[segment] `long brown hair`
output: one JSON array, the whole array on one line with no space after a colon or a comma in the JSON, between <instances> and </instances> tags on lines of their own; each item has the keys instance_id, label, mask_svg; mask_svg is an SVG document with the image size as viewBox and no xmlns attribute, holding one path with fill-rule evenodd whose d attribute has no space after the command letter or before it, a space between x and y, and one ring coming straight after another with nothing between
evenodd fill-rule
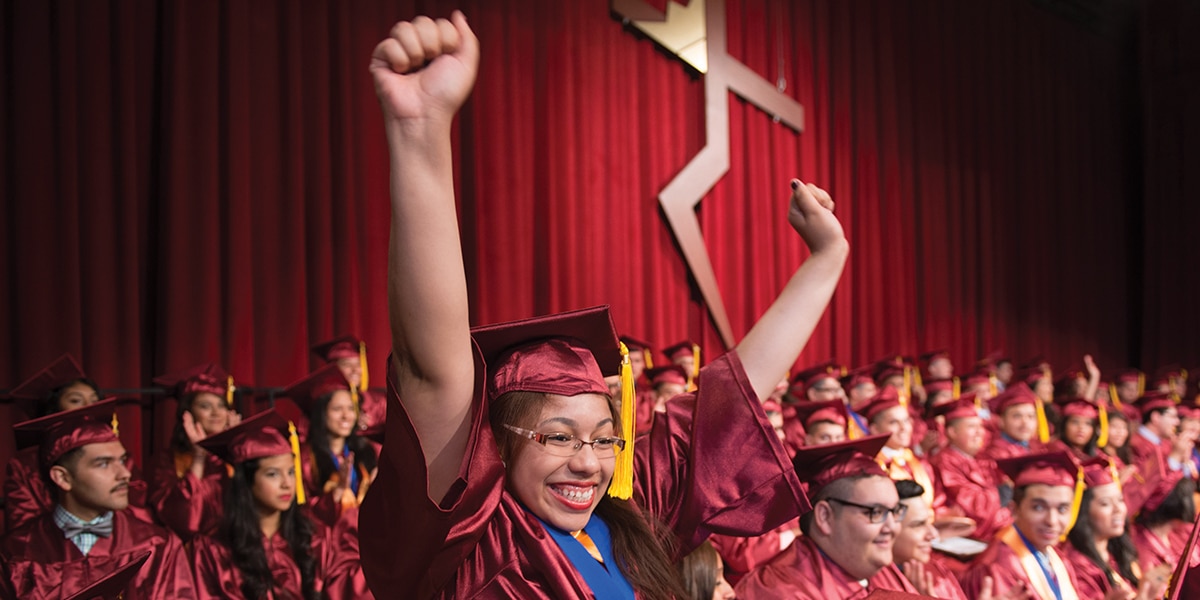
<instances>
[{"instance_id":1,"label":"long brown hair","mask_svg":"<svg viewBox=\"0 0 1200 600\"><path fill-rule=\"evenodd\" d=\"M706 541L681 560L678 567L687 593L687 598L694 600L708 600L712 598L717 585L718 575L718 553L708 540Z\"/></svg>"},{"instance_id":2,"label":"long brown hair","mask_svg":"<svg viewBox=\"0 0 1200 600\"><path fill-rule=\"evenodd\" d=\"M612 548L614 556L622 573L641 597L647 600L666 600L689 597L670 559L676 545L673 533L650 516L645 514L631 501L616 499L604 494L594 510L608 527L612 536ZM508 465L516 455L520 443L527 441L502 426L506 423L529 429L548 400L547 394L517 391L507 393L493 400L489 409L489 421L503 461ZM610 397L608 403L616 429L620 430L620 416Z\"/></svg>"}]
</instances>

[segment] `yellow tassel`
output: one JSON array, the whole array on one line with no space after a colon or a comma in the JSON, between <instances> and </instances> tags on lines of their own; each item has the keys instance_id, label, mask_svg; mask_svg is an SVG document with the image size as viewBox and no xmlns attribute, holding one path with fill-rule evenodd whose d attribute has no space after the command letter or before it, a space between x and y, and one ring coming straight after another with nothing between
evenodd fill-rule
<instances>
[{"instance_id":1,"label":"yellow tassel","mask_svg":"<svg viewBox=\"0 0 1200 600\"><path fill-rule=\"evenodd\" d=\"M1140 397L1145 394L1145 377L1144 373L1139 372L1138 377L1138 396Z\"/></svg>"},{"instance_id":2,"label":"yellow tassel","mask_svg":"<svg viewBox=\"0 0 1200 600\"><path fill-rule=\"evenodd\" d=\"M1043 402L1041 398L1037 398L1035 402L1037 422L1037 430L1039 441L1043 444L1048 443L1050 438L1048 423Z\"/></svg>"},{"instance_id":3,"label":"yellow tassel","mask_svg":"<svg viewBox=\"0 0 1200 600\"><path fill-rule=\"evenodd\" d=\"M293 458L296 482L296 501L300 506L306 503L300 450L298 437L295 425L290 420L288 425L289 435L289 440L291 447Z\"/></svg>"},{"instance_id":4,"label":"yellow tassel","mask_svg":"<svg viewBox=\"0 0 1200 600\"><path fill-rule=\"evenodd\" d=\"M912 378L911 369L908 367L904 367L903 372L903 388L901 391L903 396L911 395L912 385Z\"/></svg>"},{"instance_id":5,"label":"yellow tassel","mask_svg":"<svg viewBox=\"0 0 1200 600\"><path fill-rule=\"evenodd\" d=\"M956 399L960 398L961 394L961 380L957 377L952 377L952 398Z\"/></svg>"},{"instance_id":6,"label":"yellow tassel","mask_svg":"<svg viewBox=\"0 0 1200 600\"><path fill-rule=\"evenodd\" d=\"M1084 477L1084 472L1082 467L1077 467L1077 478L1071 510L1068 523L1059 541L1066 541L1068 534L1073 527L1077 520L1082 500L1082 496L1085 488Z\"/></svg>"},{"instance_id":7,"label":"yellow tassel","mask_svg":"<svg viewBox=\"0 0 1200 600\"><path fill-rule=\"evenodd\" d=\"M352 402L353 407L356 415L359 414L359 393L357 388L353 386L349 386L349 391L351 396Z\"/></svg>"},{"instance_id":8,"label":"yellow tassel","mask_svg":"<svg viewBox=\"0 0 1200 600\"><path fill-rule=\"evenodd\" d=\"M1103 404L1099 404L1099 433L1097 439L1097 446L1101 448L1107 446L1109 429L1108 424L1108 413L1106 408Z\"/></svg>"},{"instance_id":9,"label":"yellow tassel","mask_svg":"<svg viewBox=\"0 0 1200 600\"><path fill-rule=\"evenodd\" d=\"M1110 398L1114 406L1119 410L1123 407L1122 406L1116 387L1116 383L1108 387L1109 393Z\"/></svg>"},{"instance_id":10,"label":"yellow tassel","mask_svg":"<svg viewBox=\"0 0 1200 600\"><path fill-rule=\"evenodd\" d=\"M634 444L635 432L636 398L631 364L628 355L628 349L624 343L619 343L621 358L620 376L621 398L620 418L621 424L621 437L625 439L625 447L618 452L613 477L607 495L619 499L628 500L633 494Z\"/></svg>"},{"instance_id":11,"label":"yellow tassel","mask_svg":"<svg viewBox=\"0 0 1200 600\"><path fill-rule=\"evenodd\" d=\"M991 396L994 397L998 395L999 391L999 385L998 378L994 375L989 375L989 381Z\"/></svg>"},{"instance_id":12,"label":"yellow tassel","mask_svg":"<svg viewBox=\"0 0 1200 600\"><path fill-rule=\"evenodd\" d=\"M648 348L644 348L643 351L645 367L646 369L650 369L654 368L653 363L652 355L652 351Z\"/></svg>"},{"instance_id":13,"label":"yellow tassel","mask_svg":"<svg viewBox=\"0 0 1200 600\"><path fill-rule=\"evenodd\" d=\"M234 395L236 388L233 377L231 375L227 377L227 383L226 398L227 407L232 408L234 404Z\"/></svg>"},{"instance_id":14,"label":"yellow tassel","mask_svg":"<svg viewBox=\"0 0 1200 600\"><path fill-rule=\"evenodd\" d=\"M360 391L364 392L368 389L369 383L369 374L365 342L360 341L359 346L360 372L360 383L359 387Z\"/></svg>"},{"instance_id":15,"label":"yellow tassel","mask_svg":"<svg viewBox=\"0 0 1200 600\"><path fill-rule=\"evenodd\" d=\"M1110 473L1113 479L1116 484L1119 491L1123 488L1122 484L1120 480L1120 476L1115 462L1110 461L1109 466Z\"/></svg>"},{"instance_id":16,"label":"yellow tassel","mask_svg":"<svg viewBox=\"0 0 1200 600\"><path fill-rule=\"evenodd\" d=\"M919 369L914 369L914 382L916 387L923 387L923 383L921 375Z\"/></svg>"},{"instance_id":17,"label":"yellow tassel","mask_svg":"<svg viewBox=\"0 0 1200 600\"><path fill-rule=\"evenodd\" d=\"M699 344L693 344L693 354L694 362L691 376L693 380L698 377L701 366L701 350Z\"/></svg>"},{"instance_id":18,"label":"yellow tassel","mask_svg":"<svg viewBox=\"0 0 1200 600\"><path fill-rule=\"evenodd\" d=\"M112 416L111 423L112 432L115 436L119 436L119 423L118 418L116 413L114 412Z\"/></svg>"}]
</instances>

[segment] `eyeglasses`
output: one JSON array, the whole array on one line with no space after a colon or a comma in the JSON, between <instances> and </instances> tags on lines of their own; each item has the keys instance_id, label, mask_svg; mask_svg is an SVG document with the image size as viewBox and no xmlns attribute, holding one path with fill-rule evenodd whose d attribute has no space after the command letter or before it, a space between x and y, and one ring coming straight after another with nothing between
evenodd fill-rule
<instances>
[{"instance_id":1,"label":"eyeglasses","mask_svg":"<svg viewBox=\"0 0 1200 600\"><path fill-rule=\"evenodd\" d=\"M897 522L902 521L906 515L908 507L902 503L892 508L890 508L880 505L863 505L832 497L825 500L836 502L863 510L871 523L875 524L883 522L886 515L891 514Z\"/></svg>"},{"instance_id":2,"label":"eyeglasses","mask_svg":"<svg viewBox=\"0 0 1200 600\"><path fill-rule=\"evenodd\" d=\"M600 437L590 441L585 441L571 434L563 433L541 433L505 424L505 428L519 435L542 445L553 455L564 457L571 457L577 454L584 445L589 445L597 457L602 459L613 458L617 451L625 448L626 441L618 437Z\"/></svg>"}]
</instances>

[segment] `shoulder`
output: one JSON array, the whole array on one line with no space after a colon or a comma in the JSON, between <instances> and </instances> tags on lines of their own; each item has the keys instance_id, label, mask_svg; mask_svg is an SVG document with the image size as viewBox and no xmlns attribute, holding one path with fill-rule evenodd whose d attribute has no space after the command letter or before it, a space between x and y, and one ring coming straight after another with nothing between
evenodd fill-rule
<instances>
[{"instance_id":1,"label":"shoulder","mask_svg":"<svg viewBox=\"0 0 1200 600\"><path fill-rule=\"evenodd\" d=\"M53 520L53 513L49 512L31 519L20 526L6 533L0 540L0 559L6 560L26 556L33 552L39 541L51 539L61 539L62 535L60 530Z\"/></svg>"},{"instance_id":2,"label":"shoulder","mask_svg":"<svg viewBox=\"0 0 1200 600\"><path fill-rule=\"evenodd\" d=\"M181 545L179 539L168 529L160 525L142 520L134 515L128 510L114 512L114 531L118 531L127 536L130 542L137 543L146 543L154 545Z\"/></svg>"}]
</instances>

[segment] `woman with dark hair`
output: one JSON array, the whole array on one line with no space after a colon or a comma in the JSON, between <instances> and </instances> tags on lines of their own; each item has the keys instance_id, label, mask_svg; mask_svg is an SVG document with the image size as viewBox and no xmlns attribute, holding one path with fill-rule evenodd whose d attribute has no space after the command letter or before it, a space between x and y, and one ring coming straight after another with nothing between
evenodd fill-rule
<instances>
[{"instance_id":1,"label":"woman with dark hair","mask_svg":"<svg viewBox=\"0 0 1200 600\"><path fill-rule=\"evenodd\" d=\"M298 445L293 428L274 411L268 411L224 432L199 441L201 446L233 467L223 501L223 513L216 535L199 535L194 539L193 561L198 598L229 598L251 600L288 598L310 600L321 598L333 559L326 529L309 519L298 505L304 500L297 478L298 455L292 452ZM292 428L291 441L284 432Z\"/></svg>"},{"instance_id":2,"label":"woman with dark hair","mask_svg":"<svg viewBox=\"0 0 1200 600\"><path fill-rule=\"evenodd\" d=\"M1177 564L1186 546L1187 534L1195 519L1196 511L1194 496L1196 485L1192 479L1184 478L1176 471L1168 471L1157 475L1135 520L1131 536L1136 547L1142 572L1146 572L1159 565L1165 564L1172 568Z\"/></svg>"},{"instance_id":3,"label":"woman with dark hair","mask_svg":"<svg viewBox=\"0 0 1200 600\"><path fill-rule=\"evenodd\" d=\"M336 364L329 364L284 389L283 395L292 399L310 417L308 436L302 453L303 483L307 491L312 497L311 508L313 516L331 527L345 511L358 506L368 491L377 466L377 455L369 440L358 435L359 404L356 387L352 386Z\"/></svg>"},{"instance_id":4,"label":"woman with dark hair","mask_svg":"<svg viewBox=\"0 0 1200 600\"><path fill-rule=\"evenodd\" d=\"M392 164L389 296L393 346L389 377L387 432L375 491L367 497L359 513L363 572L377 597L401 590L414 597L619 598L654 600L687 597L673 564L713 534L759 535L798 515L808 505L795 472L761 405L798 356L829 301L848 255L848 245L827 193L793 179L788 219L812 253L737 347L701 370L696 392L675 397L634 447L632 369L623 353L606 306L472 329L453 189L451 122L473 85L479 62L478 42L462 14L456 11L449 21L422 17L396 25L374 51L371 67L384 115ZM620 373L623 381L619 408L603 378Z\"/></svg>"},{"instance_id":5,"label":"woman with dark hair","mask_svg":"<svg viewBox=\"0 0 1200 600\"><path fill-rule=\"evenodd\" d=\"M1127 465L1132 465L1129 442L1138 422L1136 418L1132 419L1124 410L1109 410L1108 415L1108 443L1102 448L1108 456L1114 456ZM1128 477L1122 473L1121 483L1125 483Z\"/></svg>"},{"instance_id":6,"label":"woman with dark hair","mask_svg":"<svg viewBox=\"0 0 1200 600\"><path fill-rule=\"evenodd\" d=\"M84 407L99 402L98 387L87 376L74 358L69 355L63 355L8 393L31 419ZM50 511L53 504L45 481L40 474L38 463L38 447L21 448L7 464L3 488L5 525L6 531L10 531L40 515Z\"/></svg>"},{"instance_id":7,"label":"woman with dark hair","mask_svg":"<svg viewBox=\"0 0 1200 600\"><path fill-rule=\"evenodd\" d=\"M734 590L724 577L721 557L711 543L705 541L695 550L683 558L677 566L684 588L687 593L686 600L729 600L735 598Z\"/></svg>"},{"instance_id":8,"label":"woman with dark hair","mask_svg":"<svg viewBox=\"0 0 1200 600\"><path fill-rule=\"evenodd\" d=\"M1077 397L1059 397L1054 400L1060 417L1056 430L1058 438L1050 442L1047 447L1047 451L1065 450L1071 453L1077 460L1084 461L1096 455L1098 438L1103 434L1098 430L1099 410L1093 401ZM1103 432L1105 439L1107 431Z\"/></svg>"},{"instance_id":9,"label":"woman with dark hair","mask_svg":"<svg viewBox=\"0 0 1200 600\"><path fill-rule=\"evenodd\" d=\"M234 389L233 379L220 367L212 363L197 366L179 373L154 378L154 383L166 387L169 395L177 400L178 405L168 452L160 452L155 466L150 504L159 520L186 542L199 533L212 535L221 517L222 488L226 475L226 468L220 459L210 454L197 442L226 430L240 422L241 416L231 408Z\"/></svg>"},{"instance_id":10,"label":"woman with dark hair","mask_svg":"<svg viewBox=\"0 0 1200 600\"><path fill-rule=\"evenodd\" d=\"M1085 482L1087 487L1082 496L1079 515L1068 536L1069 544L1063 545L1062 559L1074 567L1076 575L1076 590L1081 598L1107 598L1117 590L1124 590L1127 595L1136 593L1135 600L1148 600L1162 597L1170 571L1169 565L1162 565L1143 573L1137 563L1138 553L1126 528L1128 514L1120 486L1116 465L1101 455L1084 463Z\"/></svg>"}]
</instances>

